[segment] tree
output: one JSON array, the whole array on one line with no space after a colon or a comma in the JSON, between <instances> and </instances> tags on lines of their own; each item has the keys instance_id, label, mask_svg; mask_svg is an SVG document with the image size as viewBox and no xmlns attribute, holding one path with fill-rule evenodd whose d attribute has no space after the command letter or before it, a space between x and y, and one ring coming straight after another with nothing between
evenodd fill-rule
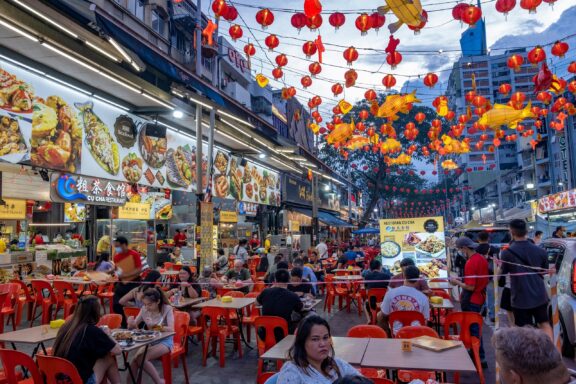
<instances>
[{"instance_id":1,"label":"tree","mask_svg":"<svg viewBox=\"0 0 576 384\"><path fill-rule=\"evenodd\" d=\"M427 180L421 177L414 165L393 165L389 167L385 161L385 156L380 151L374 152L371 147L350 151L347 159L340 154L340 150L325 142L325 136L321 136L319 157L337 171L344 175L350 175L351 180L367 199L367 205L360 223L365 226L371 214L380 200L389 200L406 198L399 195L398 190L420 190L427 184ZM417 145L417 150L412 153L412 159L431 162L422 153L422 147L428 144L429 140L427 134L432 121L437 118L436 112L430 107L415 104L407 114L398 114L399 118L395 121L390 123L386 119L376 118L371 114L364 122L365 126L374 128L381 142L386 139L386 135L380 131L381 124L387 123L393 126L396 132L396 139L402 144L402 151L406 152L411 145ZM355 122L360 121L359 115L361 110L370 110L369 101L363 100L356 104L351 112L342 118L345 122L353 118ZM409 122L413 122L419 131L414 140L408 140L403 133L405 127ZM425 118L419 125L415 120L415 115L420 112L424 113ZM379 94L377 98L378 106L383 103L387 95ZM447 123L443 121L443 131L447 131Z\"/></svg>"}]
</instances>

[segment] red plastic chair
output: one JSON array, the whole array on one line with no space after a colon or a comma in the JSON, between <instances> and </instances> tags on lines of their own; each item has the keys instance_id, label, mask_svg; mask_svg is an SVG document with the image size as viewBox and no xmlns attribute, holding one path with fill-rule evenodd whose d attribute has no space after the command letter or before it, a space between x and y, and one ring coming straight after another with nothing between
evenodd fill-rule
<instances>
[{"instance_id":1,"label":"red plastic chair","mask_svg":"<svg viewBox=\"0 0 576 384\"><path fill-rule=\"evenodd\" d=\"M210 298L210 292L208 290L202 289L201 293L201 297L204 298Z\"/></svg>"},{"instance_id":2,"label":"red plastic chair","mask_svg":"<svg viewBox=\"0 0 576 384\"><path fill-rule=\"evenodd\" d=\"M473 312L452 312L447 315L444 325L444 339L458 340L462 341L466 349L471 350L473 354L474 361L481 383L484 384L485 380L482 367L479 353L480 347L480 339L478 338L471 335L470 328L471 326L476 324L479 328L479 334L481 339L482 335L482 330L483 320L480 314ZM459 377L458 373L455 373L455 381L458 382ZM456 334L450 334L451 329L456 329Z\"/></svg>"},{"instance_id":3,"label":"red plastic chair","mask_svg":"<svg viewBox=\"0 0 576 384\"><path fill-rule=\"evenodd\" d=\"M42 307L42 316L41 323L42 325L49 324L51 317L51 313L53 308L57 303L57 297L51 285L47 281L41 280L32 280L31 283L34 294L35 299L30 322L30 326L32 326L36 315L36 311L38 307ZM47 297L43 296L45 291L49 293Z\"/></svg>"},{"instance_id":4,"label":"red plastic chair","mask_svg":"<svg viewBox=\"0 0 576 384\"><path fill-rule=\"evenodd\" d=\"M261 315L260 310L254 302L253 304L247 307L246 312L242 319L242 324L246 325L246 334L247 342L250 343L251 339L251 327L254 323L255 319ZM256 298L259 296L260 292L251 292L245 295L246 298Z\"/></svg>"},{"instance_id":5,"label":"red plastic chair","mask_svg":"<svg viewBox=\"0 0 576 384\"><path fill-rule=\"evenodd\" d=\"M451 297L449 293L446 290L442 289L432 289L432 296L439 296L445 299L451 299Z\"/></svg>"},{"instance_id":6,"label":"red plastic chair","mask_svg":"<svg viewBox=\"0 0 576 384\"><path fill-rule=\"evenodd\" d=\"M135 318L137 317L140 312L140 308L136 307L123 307L124 316L127 318L131 316Z\"/></svg>"},{"instance_id":7,"label":"red plastic chair","mask_svg":"<svg viewBox=\"0 0 576 384\"><path fill-rule=\"evenodd\" d=\"M258 293L264 290L265 288L266 287L264 282L262 281L256 281L253 286L252 292L257 293Z\"/></svg>"},{"instance_id":8,"label":"red plastic chair","mask_svg":"<svg viewBox=\"0 0 576 384\"><path fill-rule=\"evenodd\" d=\"M394 381L384 378L374 378L370 379L372 380L374 384L395 384Z\"/></svg>"},{"instance_id":9,"label":"red plastic chair","mask_svg":"<svg viewBox=\"0 0 576 384\"><path fill-rule=\"evenodd\" d=\"M225 342L228 337L233 337L241 359L243 355L240 334L240 330L238 326L232 324L229 310L223 308L205 307L202 310L202 323L207 332L207 340L204 346L203 355L203 366L206 366L206 361L208 353L208 346L212 343L212 353L214 357L216 354L216 343L219 342L220 354L220 366L225 367ZM219 322L223 320L223 325Z\"/></svg>"},{"instance_id":10,"label":"red plastic chair","mask_svg":"<svg viewBox=\"0 0 576 384\"><path fill-rule=\"evenodd\" d=\"M347 333L347 337L360 338L388 338L387 334L381 327L374 325L358 325L349 329Z\"/></svg>"},{"instance_id":11,"label":"red plastic chair","mask_svg":"<svg viewBox=\"0 0 576 384\"><path fill-rule=\"evenodd\" d=\"M56 280L53 286L55 294L56 292L57 302L56 309L54 315L55 320L60 309L64 309L63 317L65 318L69 316L72 312L78 301L78 296L77 296L73 286L70 283Z\"/></svg>"},{"instance_id":12,"label":"red plastic chair","mask_svg":"<svg viewBox=\"0 0 576 384\"><path fill-rule=\"evenodd\" d=\"M264 372L266 373L259 374L257 377L257 384L265 384L269 378L270 379L273 376L277 374L277 372Z\"/></svg>"},{"instance_id":13,"label":"red plastic chair","mask_svg":"<svg viewBox=\"0 0 576 384\"><path fill-rule=\"evenodd\" d=\"M173 269L175 264L171 262L165 262L163 266L164 269L168 271L174 270Z\"/></svg>"},{"instance_id":14,"label":"red plastic chair","mask_svg":"<svg viewBox=\"0 0 576 384\"><path fill-rule=\"evenodd\" d=\"M380 310L380 304L383 300L384 297L388 290L387 288L372 288L367 290L367 302L370 303L370 317L371 319L370 324L375 325L376 323L377 314ZM375 307L372 307L372 303L376 302L375 303Z\"/></svg>"},{"instance_id":15,"label":"red plastic chair","mask_svg":"<svg viewBox=\"0 0 576 384\"><path fill-rule=\"evenodd\" d=\"M0 291L2 292L6 291L8 295L2 305L1 312L4 319L7 319L7 324L11 319L12 321L13 330L15 331L18 324L15 319L21 320L21 313L23 308L24 302L20 300L20 285L16 283L7 283L0 286ZM3 326L2 329L3 332Z\"/></svg>"},{"instance_id":16,"label":"red plastic chair","mask_svg":"<svg viewBox=\"0 0 576 384\"><path fill-rule=\"evenodd\" d=\"M205 330L202 322L200 318L197 325L189 325L188 328L187 335L189 340L193 340L192 339L193 336L197 336L201 344L202 351L204 351L205 343ZM186 344L186 348L188 348L188 344Z\"/></svg>"},{"instance_id":17,"label":"red plastic chair","mask_svg":"<svg viewBox=\"0 0 576 384\"><path fill-rule=\"evenodd\" d=\"M438 333L432 328L425 326L406 326L402 328L397 332L397 338L408 339L424 336L428 336L436 338L440 338L439 337Z\"/></svg>"},{"instance_id":18,"label":"red plastic chair","mask_svg":"<svg viewBox=\"0 0 576 384\"><path fill-rule=\"evenodd\" d=\"M111 284L103 284L98 286L97 295L97 296L100 300L103 309L106 310L105 301L106 300L108 300L109 304L108 302L109 313L113 313L113 305L114 287L114 283L109 283Z\"/></svg>"},{"instance_id":19,"label":"red plastic chair","mask_svg":"<svg viewBox=\"0 0 576 384\"><path fill-rule=\"evenodd\" d=\"M174 347L171 353L163 355L161 360L163 366L165 383L172 384L172 372L171 363L174 362L176 368L177 366L179 357L182 361L183 369L186 383L189 384L187 365L185 357L186 357L186 348L188 332L188 327L190 320L190 316L188 313L180 311L174 311L174 328L175 332L174 339Z\"/></svg>"},{"instance_id":20,"label":"red plastic chair","mask_svg":"<svg viewBox=\"0 0 576 384\"><path fill-rule=\"evenodd\" d=\"M235 298L244 298L245 296L243 292L239 291L230 291L226 293L226 295Z\"/></svg>"},{"instance_id":21,"label":"red plastic chair","mask_svg":"<svg viewBox=\"0 0 576 384\"><path fill-rule=\"evenodd\" d=\"M31 320L32 312L35 300L28 286L24 281L15 279L16 280L11 280L11 283L18 284L20 289L19 290L19 305L23 308L24 304L28 303L27 310L27 320L29 321ZM16 313L15 323L16 321L16 326L20 325L22 317L22 312L21 310Z\"/></svg>"},{"instance_id":22,"label":"red plastic chair","mask_svg":"<svg viewBox=\"0 0 576 384\"><path fill-rule=\"evenodd\" d=\"M4 370L3 374L5 378L5 382L11 384L15 383L24 384L33 384L44 383L42 376L36 364L32 358L26 354L20 351L4 349L0 349L0 359ZM19 366L25 368L28 372L30 378L22 381L22 374L15 369Z\"/></svg>"},{"instance_id":23,"label":"red plastic chair","mask_svg":"<svg viewBox=\"0 0 576 384\"><path fill-rule=\"evenodd\" d=\"M274 346L277 342L275 335L275 330L280 329L283 333L284 338L288 335L288 324L284 318L273 316L260 316L255 319L254 324L257 342L258 355L261 356L267 351ZM263 370L263 360L259 357L258 362L258 375L262 374ZM282 365L282 361L278 360L276 363L277 371L279 371ZM265 336L264 340L261 338L260 329L264 330Z\"/></svg>"},{"instance_id":24,"label":"red plastic chair","mask_svg":"<svg viewBox=\"0 0 576 384\"><path fill-rule=\"evenodd\" d=\"M421 325L426 326L426 320L424 316L421 312L415 311L394 311L389 314L388 319L389 326L393 337L398 337L394 333L394 323L399 321L402 325L402 327L408 326L412 326L414 322L418 322Z\"/></svg>"},{"instance_id":25,"label":"red plastic chair","mask_svg":"<svg viewBox=\"0 0 576 384\"><path fill-rule=\"evenodd\" d=\"M329 313L331 310L331 305L333 305L337 296L339 299L339 310L343 309L343 303L346 299L346 307L348 312L350 312L351 304L351 297L346 283L334 283L334 275L326 275L325 281L327 286L327 290L332 291L328 294L332 297L332 301L329 305Z\"/></svg>"},{"instance_id":26,"label":"red plastic chair","mask_svg":"<svg viewBox=\"0 0 576 384\"><path fill-rule=\"evenodd\" d=\"M46 380L46 384L60 384L61 382L60 375L66 375L70 379L67 383L74 384L84 384L75 366L68 360L61 358L52 356L38 355L37 358L38 366L41 372L44 376Z\"/></svg>"},{"instance_id":27,"label":"red plastic chair","mask_svg":"<svg viewBox=\"0 0 576 384\"><path fill-rule=\"evenodd\" d=\"M106 314L101 317L97 325L100 326L108 326L109 329L115 329L120 328L122 321L122 316L123 315L111 313L113 314Z\"/></svg>"}]
</instances>

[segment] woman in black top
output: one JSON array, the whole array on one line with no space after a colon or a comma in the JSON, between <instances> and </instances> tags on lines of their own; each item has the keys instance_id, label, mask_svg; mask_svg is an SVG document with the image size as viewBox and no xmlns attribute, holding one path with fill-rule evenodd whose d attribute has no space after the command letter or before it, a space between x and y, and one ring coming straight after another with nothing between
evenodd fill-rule
<instances>
[{"instance_id":1,"label":"woman in black top","mask_svg":"<svg viewBox=\"0 0 576 384\"><path fill-rule=\"evenodd\" d=\"M114 355L119 355L121 350L114 340L103 330L96 325L100 319L101 307L97 297L93 296L85 296L79 299L78 304L71 319L66 322L59 330L53 348L54 356L66 359L75 365L82 379L85 384L98 384L108 381L113 384L120 383L120 377Z\"/></svg>"},{"instance_id":2,"label":"woman in black top","mask_svg":"<svg viewBox=\"0 0 576 384\"><path fill-rule=\"evenodd\" d=\"M178 277L178 281L174 288L168 291L168 296L172 296L179 292L183 298L200 298L202 294L202 288L197 282L195 277L191 270L189 266L183 266L179 272ZM202 315L200 310L189 310L191 324L195 324L197 319Z\"/></svg>"}]
</instances>

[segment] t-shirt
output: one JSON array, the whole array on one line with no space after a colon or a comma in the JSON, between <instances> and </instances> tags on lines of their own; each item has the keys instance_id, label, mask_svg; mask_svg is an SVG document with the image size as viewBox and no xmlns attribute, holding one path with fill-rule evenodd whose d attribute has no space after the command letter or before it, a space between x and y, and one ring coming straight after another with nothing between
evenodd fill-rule
<instances>
[{"instance_id":1,"label":"t-shirt","mask_svg":"<svg viewBox=\"0 0 576 384\"><path fill-rule=\"evenodd\" d=\"M298 295L284 288L276 287L271 287L263 290L257 298L257 302L262 305L262 316L276 316L284 318L287 322L289 326L289 333L293 334L295 327L292 321L292 312L298 312L302 310L303 304Z\"/></svg>"},{"instance_id":2,"label":"t-shirt","mask_svg":"<svg viewBox=\"0 0 576 384\"><path fill-rule=\"evenodd\" d=\"M429 300L427 296L415 288L407 286L402 286L400 287L389 290L386 294L381 305L381 310L384 315L388 315L392 312L399 311L417 311L422 313L425 319L429 319L430 310L429 307ZM394 334L403 326L400 322L395 322L394 326ZM426 325L425 324L416 324L411 325Z\"/></svg>"},{"instance_id":3,"label":"t-shirt","mask_svg":"<svg viewBox=\"0 0 576 384\"><path fill-rule=\"evenodd\" d=\"M389 287L392 288L396 288L400 287L404 285L404 277L402 272L397 274L392 277L392 281L389 283ZM430 289L426 280L424 279L419 279L416 287L419 291L423 292L425 291L429 291Z\"/></svg>"},{"instance_id":4,"label":"t-shirt","mask_svg":"<svg viewBox=\"0 0 576 384\"><path fill-rule=\"evenodd\" d=\"M391 273L384 271L367 271L364 275L364 281L378 281L373 283L365 282L366 289L377 288L387 288L390 283L386 280L390 280L392 276ZM385 280L387 281L380 281Z\"/></svg>"},{"instance_id":5,"label":"t-shirt","mask_svg":"<svg viewBox=\"0 0 576 384\"><path fill-rule=\"evenodd\" d=\"M118 268L122 270L122 275L131 275L135 274L137 276L139 275L135 272L140 272L142 269L142 261L139 253L133 250L129 249L125 252L114 254L114 262ZM132 261L128 261L131 257Z\"/></svg>"},{"instance_id":6,"label":"t-shirt","mask_svg":"<svg viewBox=\"0 0 576 384\"><path fill-rule=\"evenodd\" d=\"M345 256L347 261L356 261L354 260L358 257L357 252L353 251L348 251L344 253L344 257Z\"/></svg>"},{"instance_id":7,"label":"t-shirt","mask_svg":"<svg viewBox=\"0 0 576 384\"><path fill-rule=\"evenodd\" d=\"M302 284L297 285L291 284L288 285L288 290L292 292L297 293L308 294L312 292L312 286L307 279L302 279Z\"/></svg>"},{"instance_id":8,"label":"t-shirt","mask_svg":"<svg viewBox=\"0 0 576 384\"><path fill-rule=\"evenodd\" d=\"M292 362L288 362L283 365L281 370L278 375L277 384L331 384L339 378L335 370L329 371L329 378L311 366L310 366L305 370L297 366ZM341 377L348 376L362 376L359 372L347 362L337 357L334 360L338 368Z\"/></svg>"},{"instance_id":9,"label":"t-shirt","mask_svg":"<svg viewBox=\"0 0 576 384\"><path fill-rule=\"evenodd\" d=\"M502 251L501 257L503 262L502 269L503 274L511 274L511 302L513 308L524 309L532 309L546 304L548 300L546 289L542 275L538 274L534 274L516 275L518 274L534 272L540 272L540 268L545 269L549 269L549 264L545 250L527 241L514 241L507 250ZM516 264L527 265L510 252L510 248L530 265L527 267L515 265Z\"/></svg>"},{"instance_id":10,"label":"t-shirt","mask_svg":"<svg viewBox=\"0 0 576 384\"><path fill-rule=\"evenodd\" d=\"M98 241L96 249L97 253L108 252L110 252L110 238L108 235L104 235Z\"/></svg>"},{"instance_id":11,"label":"t-shirt","mask_svg":"<svg viewBox=\"0 0 576 384\"><path fill-rule=\"evenodd\" d=\"M175 246L185 246L187 243L187 238L185 234L183 233L176 233L173 239L175 244Z\"/></svg>"},{"instance_id":12,"label":"t-shirt","mask_svg":"<svg viewBox=\"0 0 576 384\"><path fill-rule=\"evenodd\" d=\"M70 347L67 356L57 356L69 360L77 369L84 383L87 381L93 373L93 368L96 361L104 357L115 347L116 343L103 331L95 325L88 324L84 332L78 333Z\"/></svg>"},{"instance_id":13,"label":"t-shirt","mask_svg":"<svg viewBox=\"0 0 576 384\"><path fill-rule=\"evenodd\" d=\"M328 248L327 246L324 242L320 242L316 247L316 249L318 253L320 258L323 259L328 257Z\"/></svg>"},{"instance_id":14,"label":"t-shirt","mask_svg":"<svg viewBox=\"0 0 576 384\"><path fill-rule=\"evenodd\" d=\"M238 281L238 280L241 281L250 280L251 278L249 270L245 268L243 268L239 273L237 272L233 269L228 270L225 275L228 280L234 279ZM242 288L238 290L245 293L249 293L249 287L247 286Z\"/></svg>"},{"instance_id":15,"label":"t-shirt","mask_svg":"<svg viewBox=\"0 0 576 384\"><path fill-rule=\"evenodd\" d=\"M235 259L237 260L241 260L245 262L248 260L249 256L248 252L247 251L244 247L238 246L237 245L234 249Z\"/></svg>"},{"instance_id":16,"label":"t-shirt","mask_svg":"<svg viewBox=\"0 0 576 384\"><path fill-rule=\"evenodd\" d=\"M470 299L470 303L478 305L483 305L486 297L486 287L489 283L488 272L488 263L485 257L475 252L468 260L465 265L464 274L464 284L474 286L474 291L473 291ZM470 277L472 276L485 276L483 277Z\"/></svg>"}]
</instances>

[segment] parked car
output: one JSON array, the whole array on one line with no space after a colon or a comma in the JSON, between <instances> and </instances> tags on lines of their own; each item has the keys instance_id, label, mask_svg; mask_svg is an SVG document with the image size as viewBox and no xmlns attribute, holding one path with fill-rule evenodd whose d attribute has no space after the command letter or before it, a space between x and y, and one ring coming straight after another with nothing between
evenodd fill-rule
<instances>
[{"instance_id":1,"label":"parked car","mask_svg":"<svg viewBox=\"0 0 576 384\"><path fill-rule=\"evenodd\" d=\"M483 231L489 232L489 244L500 249L511 241L511 236L508 227L475 227L473 228L453 230L448 236L449 240L447 246L449 250L449 254L452 259L452 269L461 275L463 273L462 268L458 268L457 255L454 245L456 239L461 237L466 236L476 242L478 238L478 234Z\"/></svg>"},{"instance_id":2,"label":"parked car","mask_svg":"<svg viewBox=\"0 0 576 384\"><path fill-rule=\"evenodd\" d=\"M576 276L575 272L576 256L576 239L572 238L549 238L542 241L541 246L546 250L551 267L555 265L558 277L558 284L557 288L561 338L563 355L573 358L575 356L576 338Z\"/></svg>"}]
</instances>

